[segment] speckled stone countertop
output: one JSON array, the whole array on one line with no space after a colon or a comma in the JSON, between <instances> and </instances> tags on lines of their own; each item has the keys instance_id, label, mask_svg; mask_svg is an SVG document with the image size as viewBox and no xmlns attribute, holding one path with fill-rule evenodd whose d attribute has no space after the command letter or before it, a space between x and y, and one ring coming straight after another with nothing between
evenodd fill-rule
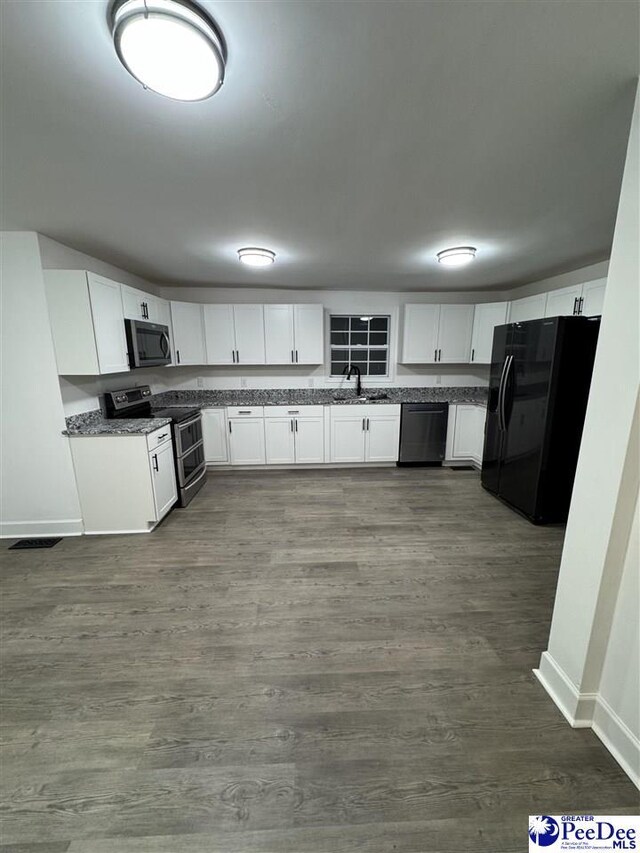
<instances>
[{"instance_id":1,"label":"speckled stone countertop","mask_svg":"<svg viewBox=\"0 0 640 853\"><path fill-rule=\"evenodd\" d=\"M169 418L106 419L99 410L93 410L66 418L66 429L63 434L71 437L84 436L146 435L172 422Z\"/></svg>"},{"instance_id":2,"label":"speckled stone countertop","mask_svg":"<svg viewBox=\"0 0 640 853\"><path fill-rule=\"evenodd\" d=\"M153 406L191 406L203 408L209 407L250 405L259 406L282 405L300 405L359 404L368 403L387 404L432 402L467 403L486 405L488 389L484 387L467 386L461 387L442 386L416 387L363 388L364 395L388 395L383 399L357 399L353 390L313 389L271 389L205 390L168 391L152 396L151 401Z\"/></svg>"}]
</instances>

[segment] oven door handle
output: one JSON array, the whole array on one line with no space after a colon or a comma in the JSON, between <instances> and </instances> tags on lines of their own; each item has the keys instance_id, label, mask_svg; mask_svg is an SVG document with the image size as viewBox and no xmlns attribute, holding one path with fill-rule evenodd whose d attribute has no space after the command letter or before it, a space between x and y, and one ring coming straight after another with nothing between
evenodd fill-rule
<instances>
[{"instance_id":1,"label":"oven door handle","mask_svg":"<svg viewBox=\"0 0 640 853\"><path fill-rule=\"evenodd\" d=\"M182 422L176 424L176 428L181 432L188 427L201 420L202 416L200 411L197 415L190 420Z\"/></svg>"},{"instance_id":2,"label":"oven door handle","mask_svg":"<svg viewBox=\"0 0 640 853\"><path fill-rule=\"evenodd\" d=\"M202 472L195 478L185 483L181 488L189 488L202 479L206 475L207 471L206 464L203 463Z\"/></svg>"}]
</instances>

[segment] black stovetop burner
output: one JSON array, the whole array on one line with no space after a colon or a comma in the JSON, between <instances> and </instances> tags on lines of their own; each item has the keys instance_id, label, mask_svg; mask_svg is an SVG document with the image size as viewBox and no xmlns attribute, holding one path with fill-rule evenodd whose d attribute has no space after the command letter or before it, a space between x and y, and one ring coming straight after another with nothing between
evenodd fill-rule
<instances>
[{"instance_id":1,"label":"black stovetop burner","mask_svg":"<svg viewBox=\"0 0 640 853\"><path fill-rule=\"evenodd\" d=\"M200 413L200 409L192 407L188 408L174 407L167 407L165 408L151 408L150 411L149 417L156 418L169 418L173 420L173 422L178 423L191 419Z\"/></svg>"},{"instance_id":2,"label":"black stovetop burner","mask_svg":"<svg viewBox=\"0 0 640 853\"><path fill-rule=\"evenodd\" d=\"M163 418L169 418L175 423L181 423L198 415L201 409L192 407L152 407L150 400L152 394L149 386L139 386L135 388L114 391L105 393L105 407L107 419Z\"/></svg>"}]
</instances>

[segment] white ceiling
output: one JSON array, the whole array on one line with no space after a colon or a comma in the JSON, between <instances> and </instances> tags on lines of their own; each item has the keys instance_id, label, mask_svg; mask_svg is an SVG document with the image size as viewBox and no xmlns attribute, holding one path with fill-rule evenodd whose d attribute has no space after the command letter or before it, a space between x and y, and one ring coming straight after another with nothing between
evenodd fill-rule
<instances>
[{"instance_id":1,"label":"white ceiling","mask_svg":"<svg viewBox=\"0 0 640 853\"><path fill-rule=\"evenodd\" d=\"M228 39L229 60L225 85L211 100L195 104L176 103L144 90L122 68L112 48L102 0L3 0L3 228L32 229L153 280L165 283L389 290L433 290L507 287L607 258L611 242L638 65L638 3L621 0L423 0L344 0L340 2L239 0L204 3ZM443 270L433 261L436 250L460 243L478 246L477 261L465 270ZM236 248L260 244L277 251L277 264L266 270L248 270L237 263Z\"/></svg>"}]
</instances>

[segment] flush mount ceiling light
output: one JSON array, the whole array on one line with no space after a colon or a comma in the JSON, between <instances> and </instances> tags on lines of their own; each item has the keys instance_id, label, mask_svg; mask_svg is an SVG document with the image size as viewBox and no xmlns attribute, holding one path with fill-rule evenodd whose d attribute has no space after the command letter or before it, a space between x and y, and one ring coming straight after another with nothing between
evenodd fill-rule
<instances>
[{"instance_id":1,"label":"flush mount ceiling light","mask_svg":"<svg viewBox=\"0 0 640 853\"><path fill-rule=\"evenodd\" d=\"M469 263L475 258L476 252L476 248L468 246L447 249L437 253L437 258L440 263L446 266L456 267L463 266Z\"/></svg>"},{"instance_id":2,"label":"flush mount ceiling light","mask_svg":"<svg viewBox=\"0 0 640 853\"><path fill-rule=\"evenodd\" d=\"M112 34L116 51L123 65L144 87L169 98L184 101L198 101L208 98L220 88L224 79L226 52L224 41L214 22L190 0L120 0L113 8L111 15Z\"/></svg>"},{"instance_id":3,"label":"flush mount ceiling light","mask_svg":"<svg viewBox=\"0 0 640 853\"><path fill-rule=\"evenodd\" d=\"M273 251L264 248L250 247L246 247L238 250L238 256L240 261L244 264L254 267L265 267L274 263L276 255Z\"/></svg>"}]
</instances>

